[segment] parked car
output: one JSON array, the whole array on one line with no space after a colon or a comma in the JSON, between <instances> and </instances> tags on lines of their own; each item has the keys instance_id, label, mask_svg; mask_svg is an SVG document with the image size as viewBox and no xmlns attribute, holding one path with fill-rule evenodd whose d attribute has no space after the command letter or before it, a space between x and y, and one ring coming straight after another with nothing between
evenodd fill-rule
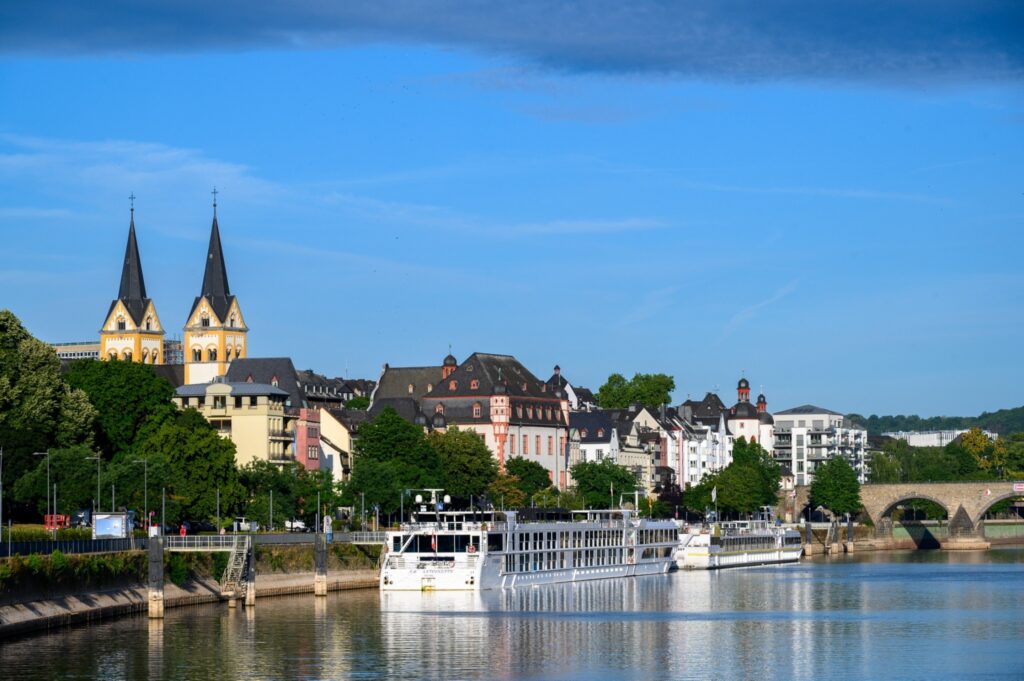
<instances>
[{"instance_id":1,"label":"parked car","mask_svg":"<svg viewBox=\"0 0 1024 681\"><path fill-rule=\"evenodd\" d=\"M311 531L302 519L293 519L285 521L285 527L288 532L300 532L307 533Z\"/></svg>"}]
</instances>

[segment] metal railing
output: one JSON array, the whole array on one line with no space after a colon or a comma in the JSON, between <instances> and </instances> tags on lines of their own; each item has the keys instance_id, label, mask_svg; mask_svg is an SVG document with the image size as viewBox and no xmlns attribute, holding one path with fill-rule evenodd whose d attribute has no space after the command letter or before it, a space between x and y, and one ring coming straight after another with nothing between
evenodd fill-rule
<instances>
[{"instance_id":1,"label":"metal railing","mask_svg":"<svg viewBox=\"0 0 1024 681\"><path fill-rule=\"evenodd\" d=\"M347 535L348 541L352 543L365 544L381 544L386 542L386 532L352 532Z\"/></svg>"},{"instance_id":2,"label":"metal railing","mask_svg":"<svg viewBox=\"0 0 1024 681\"><path fill-rule=\"evenodd\" d=\"M236 541L242 541L246 535L198 535L174 536L165 536L165 549L172 551L222 551L234 549Z\"/></svg>"},{"instance_id":3,"label":"metal railing","mask_svg":"<svg viewBox=\"0 0 1024 681\"><path fill-rule=\"evenodd\" d=\"M70 554L118 552L137 550L145 550L147 546L147 538L130 538L126 539L42 540L0 542L0 557L15 555L43 554L47 555L57 551Z\"/></svg>"}]
</instances>

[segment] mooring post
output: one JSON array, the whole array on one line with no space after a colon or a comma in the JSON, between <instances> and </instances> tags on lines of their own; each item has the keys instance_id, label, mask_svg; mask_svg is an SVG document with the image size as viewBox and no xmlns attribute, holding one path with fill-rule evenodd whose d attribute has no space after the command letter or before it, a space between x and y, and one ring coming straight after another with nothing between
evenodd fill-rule
<instances>
[{"instance_id":1,"label":"mooring post","mask_svg":"<svg viewBox=\"0 0 1024 681\"><path fill-rule=\"evenodd\" d=\"M810 517L808 517L805 524L805 533L804 556L811 556L813 552L813 540L812 527Z\"/></svg>"},{"instance_id":2,"label":"mooring post","mask_svg":"<svg viewBox=\"0 0 1024 681\"><path fill-rule=\"evenodd\" d=\"M164 558L164 536L154 536L148 538L148 560L149 564L148 575L148 618L159 619L164 617L164 572L163 568Z\"/></svg>"},{"instance_id":3,"label":"mooring post","mask_svg":"<svg viewBox=\"0 0 1024 681\"><path fill-rule=\"evenodd\" d=\"M315 574L314 585L314 594L318 597L327 595L327 535L322 533L315 534L314 549Z\"/></svg>"},{"instance_id":4,"label":"mooring post","mask_svg":"<svg viewBox=\"0 0 1024 681\"><path fill-rule=\"evenodd\" d=\"M246 585L245 606L255 606L256 592L255 580L256 576L255 549L255 534L250 535L247 555L246 578Z\"/></svg>"}]
</instances>

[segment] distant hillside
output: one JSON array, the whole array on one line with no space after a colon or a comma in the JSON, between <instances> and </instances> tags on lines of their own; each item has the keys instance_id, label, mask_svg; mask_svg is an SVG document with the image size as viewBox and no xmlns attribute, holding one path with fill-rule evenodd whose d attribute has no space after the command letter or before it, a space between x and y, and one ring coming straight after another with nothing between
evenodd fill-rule
<instances>
[{"instance_id":1,"label":"distant hillside","mask_svg":"<svg viewBox=\"0 0 1024 681\"><path fill-rule=\"evenodd\" d=\"M985 412L976 417L951 417L941 416L924 418L914 415L879 416L873 415L867 417L857 414L849 414L848 417L866 428L870 434L879 434L892 431L915 431L961 429L977 427L1003 435L1016 432L1024 432L1024 406L1011 409L1003 409L993 413Z\"/></svg>"}]
</instances>

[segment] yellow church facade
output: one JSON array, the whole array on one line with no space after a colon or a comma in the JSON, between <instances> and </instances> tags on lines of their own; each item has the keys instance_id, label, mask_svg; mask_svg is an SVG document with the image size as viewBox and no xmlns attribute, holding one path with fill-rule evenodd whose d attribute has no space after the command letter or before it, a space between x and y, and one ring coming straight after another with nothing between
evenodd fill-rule
<instances>
[{"instance_id":1,"label":"yellow church facade","mask_svg":"<svg viewBox=\"0 0 1024 681\"><path fill-rule=\"evenodd\" d=\"M247 356L247 326L237 299L230 291L221 243L215 205L202 288L195 299L184 327L184 380L186 384L208 383L225 374L231 361ZM164 364L166 360L163 337L165 333L153 301L147 297L134 225L134 207L132 214L118 297L111 304L100 332L100 359L132 361L150 364Z\"/></svg>"}]
</instances>

